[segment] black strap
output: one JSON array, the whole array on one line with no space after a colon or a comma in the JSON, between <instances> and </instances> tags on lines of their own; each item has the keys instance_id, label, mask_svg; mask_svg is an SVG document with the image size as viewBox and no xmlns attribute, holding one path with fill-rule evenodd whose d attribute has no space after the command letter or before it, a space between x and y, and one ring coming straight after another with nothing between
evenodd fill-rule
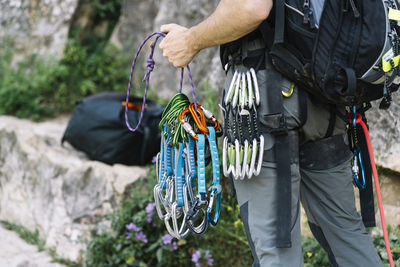
<instances>
[{"instance_id":1,"label":"black strap","mask_svg":"<svg viewBox=\"0 0 400 267\"><path fill-rule=\"evenodd\" d=\"M299 128L303 127L304 125L307 121L308 114L307 101L307 92L302 89L299 88L298 93L298 98L300 110L300 123Z\"/></svg>"},{"instance_id":2,"label":"black strap","mask_svg":"<svg viewBox=\"0 0 400 267\"><path fill-rule=\"evenodd\" d=\"M325 135L324 138L328 138L328 137L332 136L336 122L336 106L334 105L330 105L329 108L330 115L328 127Z\"/></svg>"},{"instance_id":3,"label":"black strap","mask_svg":"<svg viewBox=\"0 0 400 267\"><path fill-rule=\"evenodd\" d=\"M374 199L373 193L372 170L367 144L365 138L364 132L361 126L358 123L356 129L358 138L358 142L361 152L366 182L366 187L362 190L360 190L360 203L362 219L365 227L372 227L376 226L375 216ZM364 122L366 123L366 117L362 114ZM361 173L359 173L359 177L361 177Z\"/></svg>"},{"instance_id":4,"label":"black strap","mask_svg":"<svg viewBox=\"0 0 400 267\"><path fill-rule=\"evenodd\" d=\"M343 69L345 72L347 80L346 96L354 96L355 94L357 84L357 80L356 75L354 69L350 68L343 68Z\"/></svg>"},{"instance_id":5,"label":"black strap","mask_svg":"<svg viewBox=\"0 0 400 267\"><path fill-rule=\"evenodd\" d=\"M278 205L277 218L277 233L276 248L287 248L291 247L291 198L292 200L291 175L290 163L289 144L287 134L282 134L280 135L275 135L275 152L277 164L277 170L278 178L277 185L278 189L277 200Z\"/></svg>"},{"instance_id":6,"label":"black strap","mask_svg":"<svg viewBox=\"0 0 400 267\"><path fill-rule=\"evenodd\" d=\"M272 27L270 25L268 20L264 20L259 26L258 30L259 29L264 40L264 42L269 50L272 48L274 39L274 31Z\"/></svg>"},{"instance_id":7,"label":"black strap","mask_svg":"<svg viewBox=\"0 0 400 267\"><path fill-rule=\"evenodd\" d=\"M277 233L276 248L287 248L291 247L291 180L290 155L290 150L287 125L286 124L286 118L283 112L283 97L281 92L282 80L282 75L273 69L267 69L268 76L267 79L267 96L268 106L271 114L270 118L275 119L275 127L271 127L269 131L275 136L275 147L274 145L276 159L278 180L277 181L277 201L278 205L277 216Z\"/></svg>"},{"instance_id":8,"label":"black strap","mask_svg":"<svg viewBox=\"0 0 400 267\"><path fill-rule=\"evenodd\" d=\"M285 1L283 0L276 0L275 5L275 28L274 45L276 44L280 44L284 43L284 39L285 19Z\"/></svg>"}]
</instances>

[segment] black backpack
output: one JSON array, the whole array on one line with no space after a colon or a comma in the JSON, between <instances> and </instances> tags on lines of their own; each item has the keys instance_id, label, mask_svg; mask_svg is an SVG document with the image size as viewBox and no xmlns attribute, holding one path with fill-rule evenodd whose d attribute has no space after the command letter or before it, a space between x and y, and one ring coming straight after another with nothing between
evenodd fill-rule
<instances>
[{"instance_id":1,"label":"black backpack","mask_svg":"<svg viewBox=\"0 0 400 267\"><path fill-rule=\"evenodd\" d=\"M158 153L160 142L160 132L158 126L163 110L163 108L147 100L142 125L137 131L133 133L128 130L125 123L125 109L122 103L126 97L126 93L120 93L113 92L109 93L103 93L88 97L79 101L73 111L69 122L61 142L66 141L77 149L86 153L90 159L101 161L108 164L120 163L127 165L143 165L151 162L152 158ZM129 104L130 108L128 113L130 125L136 125L139 118L142 101L142 99L130 97Z\"/></svg>"},{"instance_id":2,"label":"black backpack","mask_svg":"<svg viewBox=\"0 0 400 267\"><path fill-rule=\"evenodd\" d=\"M322 102L349 106L363 103L382 98L381 108L388 108L391 100L391 92L396 91L399 86L396 78L399 73L400 48L399 44L400 28L398 24L400 17L396 0L325 0L321 17L318 26L314 20L310 0L275 0L274 5L274 11L268 20L260 26L261 32L269 48L273 64L278 71Z\"/></svg>"}]
</instances>

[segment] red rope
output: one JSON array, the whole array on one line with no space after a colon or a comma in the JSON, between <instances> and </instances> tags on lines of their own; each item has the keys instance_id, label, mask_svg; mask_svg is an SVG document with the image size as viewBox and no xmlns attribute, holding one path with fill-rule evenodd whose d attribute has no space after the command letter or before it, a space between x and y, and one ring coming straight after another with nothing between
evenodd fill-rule
<instances>
[{"instance_id":1,"label":"red rope","mask_svg":"<svg viewBox=\"0 0 400 267\"><path fill-rule=\"evenodd\" d=\"M360 124L362 127L364 132L367 145L370 159L372 168L375 187L376 194L378 203L381 221L382 228L383 232L385 245L388 258L390 265L390 267L395 267L394 264L391 252L388 235L386 225L384 214L381 194L380 189L379 181L375 162L371 143L370 138L367 127L363 120L361 115L357 113L356 118L356 123Z\"/></svg>"}]
</instances>

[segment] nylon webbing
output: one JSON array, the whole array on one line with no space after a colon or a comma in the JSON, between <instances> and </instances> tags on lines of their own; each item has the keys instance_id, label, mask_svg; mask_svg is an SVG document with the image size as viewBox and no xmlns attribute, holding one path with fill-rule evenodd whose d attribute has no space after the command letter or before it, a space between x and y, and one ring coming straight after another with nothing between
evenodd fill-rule
<instances>
[{"instance_id":1,"label":"nylon webbing","mask_svg":"<svg viewBox=\"0 0 400 267\"><path fill-rule=\"evenodd\" d=\"M372 227L376 226L375 213L374 200L372 180L372 168L364 133L362 127L357 124L356 133L358 137L358 141L359 147L363 156L362 158L362 162L364 169L366 183L366 187L362 190L359 191L360 195L360 203L362 219L365 227ZM363 115L363 119L365 118ZM359 171L361 172L361 168Z\"/></svg>"},{"instance_id":2,"label":"nylon webbing","mask_svg":"<svg viewBox=\"0 0 400 267\"><path fill-rule=\"evenodd\" d=\"M282 88L282 74L272 70L268 72L268 88L267 86L268 104L270 114L274 115L281 114L280 119L279 128L273 129L271 133L275 136L275 152L277 168L277 174L278 178L277 183L277 201L278 205L277 216L277 232L276 247L281 248L286 248L291 247L291 191L290 151L288 135L285 117L283 113L283 98L281 92Z\"/></svg>"},{"instance_id":3,"label":"nylon webbing","mask_svg":"<svg viewBox=\"0 0 400 267\"><path fill-rule=\"evenodd\" d=\"M275 5L275 28L274 45L276 44L280 44L284 42L284 38L285 20L285 1L283 0L276 0Z\"/></svg>"}]
</instances>

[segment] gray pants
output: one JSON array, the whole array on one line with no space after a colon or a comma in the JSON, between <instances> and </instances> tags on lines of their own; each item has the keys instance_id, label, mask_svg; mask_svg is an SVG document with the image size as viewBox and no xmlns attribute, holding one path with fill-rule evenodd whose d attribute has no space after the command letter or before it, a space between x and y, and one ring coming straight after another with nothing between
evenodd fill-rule
<instances>
[{"instance_id":1,"label":"gray pants","mask_svg":"<svg viewBox=\"0 0 400 267\"><path fill-rule=\"evenodd\" d=\"M242 218L246 231L249 245L252 251L254 262L253 266L261 266L265 267L280 266L290 267L303 266L300 230L300 201L305 209L312 232L323 248L327 251L332 266L348 267L363 266L383 266L381 261L375 250L371 238L365 230L360 216L356 209L351 169L351 157L343 158L325 170L301 167L298 160L308 156L298 153L301 144L308 143L318 144L324 138L329 122L329 112L325 109L315 105L308 99L307 104L307 122L300 127L300 112L297 87L292 95L284 100L284 111L287 117L292 142L290 146L299 155L292 159L291 168L292 190L292 225L291 236L292 244L291 248L276 248L277 209L276 194L277 177L276 164L273 159L264 158L262 170L259 176L248 179L234 181ZM268 114L268 107L265 100L266 96L266 71L262 70L257 73L260 88L261 104L258 110L259 115ZM341 119L337 119L332 135L345 137L346 125ZM265 133L265 152L274 148L274 136ZM328 160L337 152L333 151L319 156ZM229 85L232 78L232 69L228 73L225 91ZM282 90L289 89L290 81L284 80L282 86Z\"/></svg>"}]
</instances>

